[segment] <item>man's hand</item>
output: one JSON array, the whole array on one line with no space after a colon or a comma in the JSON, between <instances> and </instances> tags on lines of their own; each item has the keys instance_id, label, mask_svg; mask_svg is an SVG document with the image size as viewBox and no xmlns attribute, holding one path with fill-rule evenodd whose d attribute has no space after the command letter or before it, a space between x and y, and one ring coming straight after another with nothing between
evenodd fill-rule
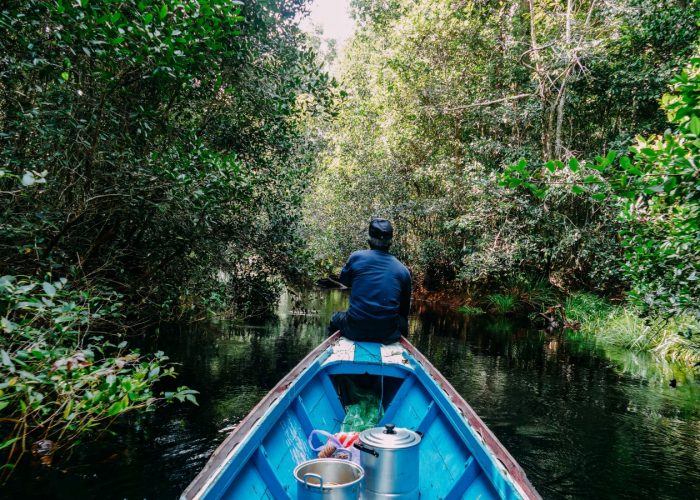
<instances>
[{"instance_id":1,"label":"man's hand","mask_svg":"<svg viewBox=\"0 0 700 500\"><path fill-rule=\"evenodd\" d=\"M335 289L347 289L348 287L341 283L337 276L330 275L329 277L320 279L315 283L322 288Z\"/></svg>"}]
</instances>

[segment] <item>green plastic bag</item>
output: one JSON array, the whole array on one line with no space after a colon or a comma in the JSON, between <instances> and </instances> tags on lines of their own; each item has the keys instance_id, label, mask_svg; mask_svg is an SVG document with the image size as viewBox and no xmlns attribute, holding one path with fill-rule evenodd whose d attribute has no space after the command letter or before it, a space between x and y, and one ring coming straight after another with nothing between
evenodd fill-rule
<instances>
[{"instance_id":1,"label":"green plastic bag","mask_svg":"<svg viewBox=\"0 0 700 500\"><path fill-rule=\"evenodd\" d=\"M346 414L341 427L341 432L359 432L371 428L376 427L380 419L380 402L378 396L371 394L363 395L358 403L345 406Z\"/></svg>"}]
</instances>

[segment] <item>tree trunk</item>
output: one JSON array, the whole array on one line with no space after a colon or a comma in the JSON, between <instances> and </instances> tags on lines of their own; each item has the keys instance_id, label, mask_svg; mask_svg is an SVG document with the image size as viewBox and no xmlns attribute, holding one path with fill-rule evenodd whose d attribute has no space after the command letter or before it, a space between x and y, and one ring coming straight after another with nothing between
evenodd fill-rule
<instances>
[{"instance_id":1,"label":"tree trunk","mask_svg":"<svg viewBox=\"0 0 700 500\"><path fill-rule=\"evenodd\" d=\"M538 91L543 112L547 109L548 93L549 94L544 75L539 51L540 49L537 43L535 20L535 9L534 0L528 0L530 23L530 40L531 44L530 53L530 59L535 68L535 76L538 83ZM542 152L545 159L549 159L551 155L551 138L549 122L543 114L542 121Z\"/></svg>"},{"instance_id":2,"label":"tree trunk","mask_svg":"<svg viewBox=\"0 0 700 500\"><path fill-rule=\"evenodd\" d=\"M554 150L555 156L561 158L564 154L564 150L562 140L562 132L564 117L564 112L566 97L566 86L568 77L570 73L569 68L562 77L560 90L558 95L557 112L555 138L555 146ZM565 44L567 52L571 52L571 28L572 6L573 0L567 0L565 35ZM571 58L571 53L568 57Z\"/></svg>"}]
</instances>

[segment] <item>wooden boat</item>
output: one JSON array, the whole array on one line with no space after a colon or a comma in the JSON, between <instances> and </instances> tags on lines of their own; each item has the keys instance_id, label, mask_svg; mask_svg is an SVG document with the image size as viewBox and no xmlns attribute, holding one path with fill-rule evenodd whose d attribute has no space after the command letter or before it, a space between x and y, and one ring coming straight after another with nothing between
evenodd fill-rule
<instances>
[{"instance_id":1,"label":"wooden boat","mask_svg":"<svg viewBox=\"0 0 700 500\"><path fill-rule=\"evenodd\" d=\"M338 433L345 411L337 387L341 377L363 374L382 378L384 415L378 425L390 422L423 433L420 449L420 499L496 498L509 499L535 499L540 497L514 459L466 402L422 354L406 339L391 345L350 341L335 334L327 339L300 362L248 415L215 451L204 468L183 493L182 499L273 499L296 498L297 486L293 471L298 464L315 457L306 440L314 428Z\"/></svg>"}]
</instances>

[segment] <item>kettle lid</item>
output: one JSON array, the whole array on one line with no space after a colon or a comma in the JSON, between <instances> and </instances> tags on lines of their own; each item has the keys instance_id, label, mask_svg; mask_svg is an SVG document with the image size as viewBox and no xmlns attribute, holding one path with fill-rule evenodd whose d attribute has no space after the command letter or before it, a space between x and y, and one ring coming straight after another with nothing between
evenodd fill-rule
<instances>
[{"instance_id":1,"label":"kettle lid","mask_svg":"<svg viewBox=\"0 0 700 500\"><path fill-rule=\"evenodd\" d=\"M396 428L394 424L387 424L383 427L378 427L365 430L360 433L360 439L363 443L376 448L385 449L396 449L413 447L419 444L421 440L421 436L412 430L404 428Z\"/></svg>"}]
</instances>

